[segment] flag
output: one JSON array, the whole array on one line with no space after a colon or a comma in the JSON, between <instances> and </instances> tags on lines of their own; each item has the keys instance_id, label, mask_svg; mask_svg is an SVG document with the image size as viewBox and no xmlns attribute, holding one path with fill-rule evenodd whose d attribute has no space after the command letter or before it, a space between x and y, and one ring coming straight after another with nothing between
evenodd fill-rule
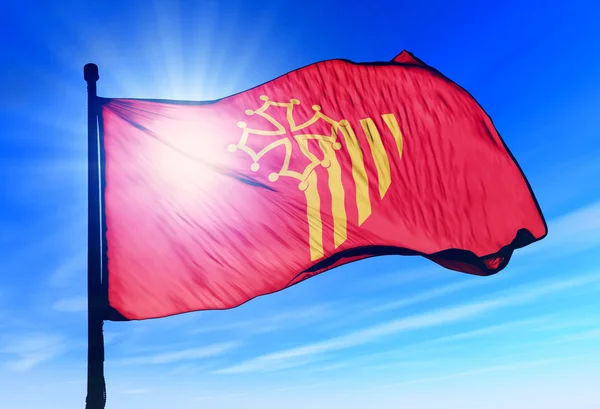
<instances>
[{"instance_id":1,"label":"flag","mask_svg":"<svg viewBox=\"0 0 600 409\"><path fill-rule=\"evenodd\" d=\"M467 91L405 51L389 63L356 63L345 60L330 60L309 65L244 92L215 101L201 102L98 98L103 158L102 173L109 312L107 320L141 320L200 310L233 308L258 296L276 292L332 268L364 258L387 254L420 255L450 269L486 277L505 268L514 250L544 237L548 229L528 182L488 116Z\"/></svg>"}]
</instances>

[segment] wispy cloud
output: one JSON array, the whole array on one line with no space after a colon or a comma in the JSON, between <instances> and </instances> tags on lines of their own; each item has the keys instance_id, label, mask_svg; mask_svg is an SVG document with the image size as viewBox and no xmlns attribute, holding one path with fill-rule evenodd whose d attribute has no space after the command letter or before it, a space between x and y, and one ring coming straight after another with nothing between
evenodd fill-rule
<instances>
[{"instance_id":1,"label":"wispy cloud","mask_svg":"<svg viewBox=\"0 0 600 409\"><path fill-rule=\"evenodd\" d=\"M547 325L543 325L532 330L539 331L552 331L570 329L575 328L596 327L594 328L600 327L600 317L594 317L592 318L582 318L572 319L564 320L566 319L558 320L559 319L551 320ZM577 314L574 311L573 314Z\"/></svg>"},{"instance_id":2,"label":"wispy cloud","mask_svg":"<svg viewBox=\"0 0 600 409\"><path fill-rule=\"evenodd\" d=\"M336 381L329 381L327 382L323 382L303 384L275 387L268 388L269 396L277 392L287 392L299 390L309 390L329 387L340 383ZM241 391L235 392L200 396L192 397L191 401L225 400L245 396L251 395L250 392ZM255 390L251 392L255 392Z\"/></svg>"},{"instance_id":3,"label":"wispy cloud","mask_svg":"<svg viewBox=\"0 0 600 409\"><path fill-rule=\"evenodd\" d=\"M318 367L310 368L310 372L312 373L317 372L332 371L352 366L353 362L354 361L344 361L346 362L341 362L325 365L323 365Z\"/></svg>"},{"instance_id":4,"label":"wispy cloud","mask_svg":"<svg viewBox=\"0 0 600 409\"><path fill-rule=\"evenodd\" d=\"M506 349L513 350L520 350L535 349L544 346L551 346L574 343L584 341L600 339L600 329L595 328L595 329L579 331L549 338L539 341L513 345L509 345Z\"/></svg>"},{"instance_id":5,"label":"wispy cloud","mask_svg":"<svg viewBox=\"0 0 600 409\"><path fill-rule=\"evenodd\" d=\"M85 253L80 253L65 259L49 276L49 284L54 287L67 287L73 284L73 280L79 282L86 277L85 272L87 267L86 263L87 257Z\"/></svg>"},{"instance_id":6,"label":"wispy cloud","mask_svg":"<svg viewBox=\"0 0 600 409\"><path fill-rule=\"evenodd\" d=\"M235 365L214 371L215 373L226 374L235 374L258 371L263 372L275 372L305 366L317 362L317 357L307 354L294 356L291 355L280 358L271 359L269 356L260 357L246 362L239 365Z\"/></svg>"},{"instance_id":7,"label":"wispy cloud","mask_svg":"<svg viewBox=\"0 0 600 409\"><path fill-rule=\"evenodd\" d=\"M420 360L418 361L407 361L391 362L383 364L371 365L365 366L365 369L368 369L370 371L378 371L390 369L403 368L411 368L434 367L439 364L439 361L433 360Z\"/></svg>"},{"instance_id":8,"label":"wispy cloud","mask_svg":"<svg viewBox=\"0 0 600 409\"><path fill-rule=\"evenodd\" d=\"M542 240L517 251L519 255L534 255L542 253L550 257L560 257L574 254L600 247L600 200L550 221L548 227L549 233L547 237Z\"/></svg>"},{"instance_id":9,"label":"wispy cloud","mask_svg":"<svg viewBox=\"0 0 600 409\"><path fill-rule=\"evenodd\" d=\"M441 267L436 265L429 265L424 267L400 269L391 273L381 274L374 277L369 277L358 281L361 291L368 290L374 290L389 289L390 287L401 286L416 282L426 282L434 280L440 280L446 278L453 277L448 272Z\"/></svg>"},{"instance_id":10,"label":"wispy cloud","mask_svg":"<svg viewBox=\"0 0 600 409\"><path fill-rule=\"evenodd\" d=\"M439 361L405 361L404 358L410 358L414 356L417 351L435 346L435 351L439 353L446 350L438 344L451 344L452 348L458 346L459 342L498 333L525 328L529 330L534 330L545 323L550 321L556 317L553 316L539 317L508 322L492 325L488 325L471 330L461 332L450 335L426 340L413 343L389 350L385 350L360 356L357 358L322 366L310 368L311 372L320 371L318 372L335 370L347 367L359 367L373 369L402 366L427 365L429 362L434 363L439 363ZM393 361L393 363L373 364L374 361L381 361L386 362Z\"/></svg>"},{"instance_id":11,"label":"wispy cloud","mask_svg":"<svg viewBox=\"0 0 600 409\"><path fill-rule=\"evenodd\" d=\"M219 356L239 346L239 343L233 342L226 343L215 344L203 347L186 349L175 351L166 352L150 355L139 356L121 359L111 363L118 366L131 365L164 364L176 363L177 362L194 360L210 358Z\"/></svg>"},{"instance_id":12,"label":"wispy cloud","mask_svg":"<svg viewBox=\"0 0 600 409\"><path fill-rule=\"evenodd\" d=\"M466 377L488 373L507 371L515 371L549 364L565 360L565 358L558 359L553 359L539 360L517 363L519 364L505 365L498 365L466 371L457 372L440 376L423 378L419 379L380 386L380 388L395 388L402 386L438 381Z\"/></svg>"},{"instance_id":13,"label":"wispy cloud","mask_svg":"<svg viewBox=\"0 0 600 409\"><path fill-rule=\"evenodd\" d=\"M401 308L427 301L440 297L458 292L462 290L482 285L489 283L489 281L476 279L457 283L454 283L433 289L396 301L391 302L369 309L368 312L377 312Z\"/></svg>"},{"instance_id":14,"label":"wispy cloud","mask_svg":"<svg viewBox=\"0 0 600 409\"><path fill-rule=\"evenodd\" d=\"M189 400L193 401L198 401L217 400L221 400L250 395L249 394L244 392L242 393L238 393L220 394L210 395L200 396L194 397Z\"/></svg>"},{"instance_id":15,"label":"wispy cloud","mask_svg":"<svg viewBox=\"0 0 600 409\"><path fill-rule=\"evenodd\" d=\"M9 355L5 365L10 369L18 372L27 371L44 362L52 359L64 353L67 349L65 339L59 335L49 334L26 334L28 335L15 336L11 337L0 351L0 354L4 354Z\"/></svg>"},{"instance_id":16,"label":"wispy cloud","mask_svg":"<svg viewBox=\"0 0 600 409\"><path fill-rule=\"evenodd\" d=\"M139 388L135 389L125 389L120 391L120 393L125 394L134 394L132 395L146 394L150 392L150 390L148 389L142 388Z\"/></svg>"},{"instance_id":17,"label":"wispy cloud","mask_svg":"<svg viewBox=\"0 0 600 409\"><path fill-rule=\"evenodd\" d=\"M466 304L454 306L383 323L344 335L319 342L278 352L266 354L243 362L239 364L218 370L217 373L238 373L269 370L273 365L281 365L281 361L320 354L354 347L376 341L381 338L403 332L428 328L468 320L505 307L515 306L529 302L541 297L565 290L586 285L600 280L600 274L595 274L572 279L568 281L533 283L520 289L505 291L503 296Z\"/></svg>"},{"instance_id":18,"label":"wispy cloud","mask_svg":"<svg viewBox=\"0 0 600 409\"><path fill-rule=\"evenodd\" d=\"M66 298L56 301L52 306L53 309L60 312L83 312L87 311L87 296L78 296L76 297Z\"/></svg>"},{"instance_id":19,"label":"wispy cloud","mask_svg":"<svg viewBox=\"0 0 600 409\"><path fill-rule=\"evenodd\" d=\"M325 382L306 384L287 386L283 387L275 388L270 391L274 392L285 392L294 390L315 389L324 387L328 387L334 385L339 384L339 382L332 381L328 382Z\"/></svg>"},{"instance_id":20,"label":"wispy cloud","mask_svg":"<svg viewBox=\"0 0 600 409\"><path fill-rule=\"evenodd\" d=\"M219 331L242 331L246 335L262 334L279 330L284 327L297 327L313 323L327 319L336 313L333 303L324 303L318 305L308 306L305 308L285 311L265 317L254 317L251 319L243 320L217 325L209 325L198 327L191 331L193 333L213 333Z\"/></svg>"},{"instance_id":21,"label":"wispy cloud","mask_svg":"<svg viewBox=\"0 0 600 409\"><path fill-rule=\"evenodd\" d=\"M535 317L537 318L526 319L498 324L475 329L437 338L420 343L419 345L460 341L488 335L508 330L522 328L527 328L529 329L538 327L542 323L550 322L553 317Z\"/></svg>"},{"instance_id":22,"label":"wispy cloud","mask_svg":"<svg viewBox=\"0 0 600 409\"><path fill-rule=\"evenodd\" d=\"M106 331L105 331L103 335L104 337L104 341L105 345L112 343L123 336L123 334L118 332Z\"/></svg>"}]
</instances>

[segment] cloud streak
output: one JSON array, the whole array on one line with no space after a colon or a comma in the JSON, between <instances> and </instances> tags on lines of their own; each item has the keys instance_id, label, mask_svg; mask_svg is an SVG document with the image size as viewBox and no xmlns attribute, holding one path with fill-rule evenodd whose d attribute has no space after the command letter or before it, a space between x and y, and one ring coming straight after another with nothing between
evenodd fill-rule
<instances>
[{"instance_id":1,"label":"cloud streak","mask_svg":"<svg viewBox=\"0 0 600 409\"><path fill-rule=\"evenodd\" d=\"M233 342L215 344L203 347L186 349L161 353L157 354L140 356L121 359L113 362L114 365L118 366L137 365L168 364L186 361L211 358L222 355L227 352L239 346L239 343Z\"/></svg>"},{"instance_id":2,"label":"cloud streak","mask_svg":"<svg viewBox=\"0 0 600 409\"><path fill-rule=\"evenodd\" d=\"M546 316L520 320L482 327L446 336L421 341L390 350L382 351L370 354L364 355L356 359L344 361L310 369L311 372L329 371L347 367L360 367L372 369L388 367L399 367L409 365L425 365L439 363L439 361L396 361L405 357L414 357L415 351L432 346L436 346L435 351L439 352L444 348L436 344L446 344L451 343L451 348L458 345L457 341L469 340L475 338L517 329L525 328L535 330L536 327L547 322L551 322L554 316ZM385 364L373 364L373 360L384 360ZM388 363L391 359L395 362Z\"/></svg>"},{"instance_id":3,"label":"cloud streak","mask_svg":"<svg viewBox=\"0 0 600 409\"><path fill-rule=\"evenodd\" d=\"M549 221L548 229L549 233L547 237L540 241L517 251L518 255L529 256L537 255L542 253L553 258L571 255L600 247L600 201L596 201L586 206Z\"/></svg>"},{"instance_id":4,"label":"cloud streak","mask_svg":"<svg viewBox=\"0 0 600 409\"><path fill-rule=\"evenodd\" d=\"M419 294L396 301L384 304L370 309L369 312L378 312L397 309L424 302L440 297L458 292L470 288L490 283L489 281L476 279L457 283L454 283L426 291Z\"/></svg>"},{"instance_id":5,"label":"cloud streak","mask_svg":"<svg viewBox=\"0 0 600 409\"><path fill-rule=\"evenodd\" d=\"M60 312L83 312L87 311L87 296L79 296L77 297L66 298L56 301L52 306L53 309Z\"/></svg>"},{"instance_id":6,"label":"cloud streak","mask_svg":"<svg viewBox=\"0 0 600 409\"><path fill-rule=\"evenodd\" d=\"M86 278L87 260L87 253L80 253L65 259L52 273L49 277L48 281L50 286L59 288L71 286L74 282L80 282L82 277Z\"/></svg>"},{"instance_id":7,"label":"cloud streak","mask_svg":"<svg viewBox=\"0 0 600 409\"><path fill-rule=\"evenodd\" d=\"M546 365L560 361L566 360L566 358L562 358L558 359L551 359L539 360L517 363L519 364L505 365L498 365L482 368L467 371L463 371L440 376L423 378L414 380L408 381L385 385L383 385L379 388L395 388L402 386L446 380L488 373L492 373L504 371L513 371Z\"/></svg>"},{"instance_id":8,"label":"cloud streak","mask_svg":"<svg viewBox=\"0 0 600 409\"><path fill-rule=\"evenodd\" d=\"M67 350L64 338L58 335L52 334L29 334L16 337L12 337L0 351L0 355L3 354L10 356L6 365L8 369L18 372L23 372L28 371L42 363L57 357L62 354Z\"/></svg>"},{"instance_id":9,"label":"cloud streak","mask_svg":"<svg viewBox=\"0 0 600 409\"><path fill-rule=\"evenodd\" d=\"M551 317L535 317L537 318L526 319L498 324L450 335L437 338L420 343L419 345L451 342L465 340L501 332L512 329L516 329L525 327L530 329L533 325L551 321Z\"/></svg>"},{"instance_id":10,"label":"cloud streak","mask_svg":"<svg viewBox=\"0 0 600 409\"><path fill-rule=\"evenodd\" d=\"M305 308L281 312L270 316L259 318L259 317L217 325L210 325L197 328L191 331L191 333L213 333L217 331L244 331L244 335L261 334L276 331L284 327L297 327L314 323L331 317L335 312L332 307L332 303L325 303L318 305L308 306Z\"/></svg>"},{"instance_id":11,"label":"cloud streak","mask_svg":"<svg viewBox=\"0 0 600 409\"><path fill-rule=\"evenodd\" d=\"M475 318L502 308L520 305L554 293L586 285L600 280L600 274L595 274L581 277L567 281L534 283L517 290L504 290L504 295L486 300L436 310L384 323L330 339L278 352L266 354L243 362L239 364L214 371L218 373L239 373L261 371L267 371L275 365L281 365L281 361L331 352L358 346L373 342L385 337L400 333L450 324Z\"/></svg>"}]
</instances>

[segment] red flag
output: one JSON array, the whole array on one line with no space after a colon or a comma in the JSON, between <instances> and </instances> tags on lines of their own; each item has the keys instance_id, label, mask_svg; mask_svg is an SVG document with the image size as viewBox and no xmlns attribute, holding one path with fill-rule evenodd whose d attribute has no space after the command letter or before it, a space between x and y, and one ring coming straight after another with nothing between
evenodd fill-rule
<instances>
[{"instance_id":1,"label":"red flag","mask_svg":"<svg viewBox=\"0 0 600 409\"><path fill-rule=\"evenodd\" d=\"M339 59L309 65L250 90L213 102L187 102L100 98L103 132L108 293L112 314L107 319L147 319L192 311L235 307L255 297L284 289L309 277L345 263L381 254L420 254L448 268L478 275L491 275L505 267L513 251L544 237L548 229L527 181L484 110L464 89L404 51L390 63L359 64Z\"/></svg>"}]
</instances>

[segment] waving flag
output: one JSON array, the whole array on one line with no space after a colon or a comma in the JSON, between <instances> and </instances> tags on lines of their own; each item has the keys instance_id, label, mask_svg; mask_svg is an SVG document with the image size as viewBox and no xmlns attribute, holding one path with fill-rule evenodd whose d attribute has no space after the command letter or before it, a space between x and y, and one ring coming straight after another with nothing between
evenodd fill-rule
<instances>
[{"instance_id":1,"label":"waving flag","mask_svg":"<svg viewBox=\"0 0 600 409\"><path fill-rule=\"evenodd\" d=\"M332 60L309 65L250 90L213 102L186 102L99 98L105 165L103 171L107 256L109 320L147 319L198 310L232 308L258 296L278 291L339 265L369 257L386 254L422 255L447 268L477 275L492 275L506 266L514 250L544 237L548 229L527 181L488 116L468 92L405 51L389 63L359 64L343 60Z\"/></svg>"}]
</instances>

